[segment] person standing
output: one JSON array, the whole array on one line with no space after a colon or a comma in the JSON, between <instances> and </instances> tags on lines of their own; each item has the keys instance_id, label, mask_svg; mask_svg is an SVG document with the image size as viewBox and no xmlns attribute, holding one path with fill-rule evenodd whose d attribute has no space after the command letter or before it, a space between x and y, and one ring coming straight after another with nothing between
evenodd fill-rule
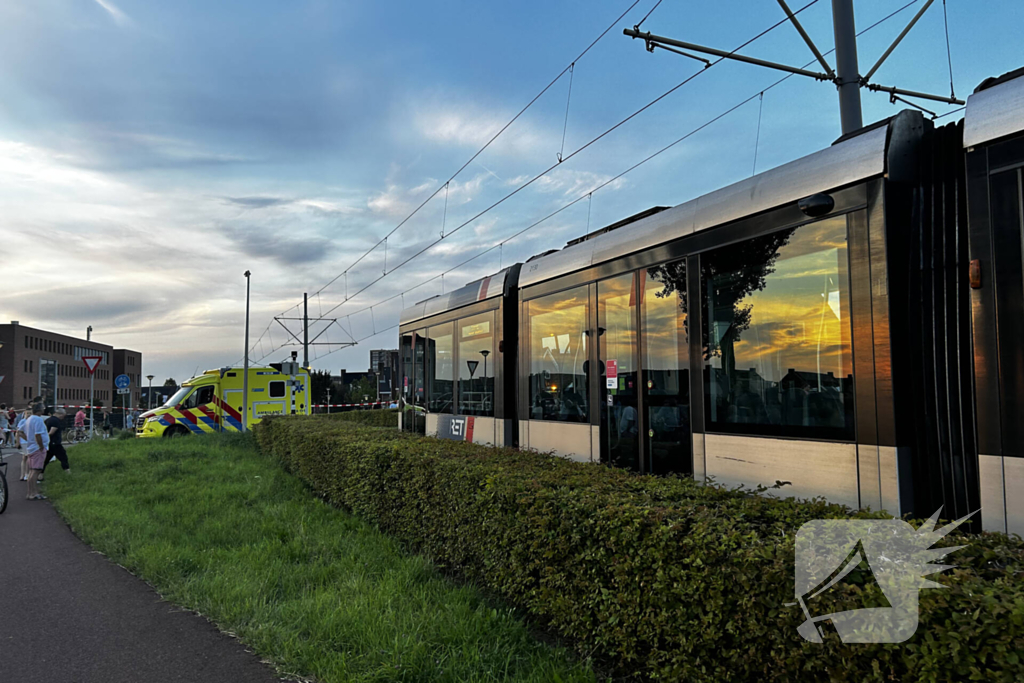
<instances>
[{"instance_id":1,"label":"person standing","mask_svg":"<svg viewBox=\"0 0 1024 683\"><path fill-rule=\"evenodd\" d=\"M103 439L109 439L112 429L112 425L111 423L109 409L105 407L103 407L101 412L100 425L99 425L103 432Z\"/></svg>"},{"instance_id":2,"label":"person standing","mask_svg":"<svg viewBox=\"0 0 1024 683\"><path fill-rule=\"evenodd\" d=\"M58 408L53 415L45 420L45 424L47 428L50 443L46 459L43 467L44 473L47 464L53 459L57 459L61 464L62 469L67 473L70 473L68 457L65 449L62 443L62 427L66 412L63 408Z\"/></svg>"},{"instance_id":3,"label":"person standing","mask_svg":"<svg viewBox=\"0 0 1024 683\"><path fill-rule=\"evenodd\" d=\"M25 423L24 432L27 443L28 462L29 470L27 500L41 500L47 498L38 492L37 481L45 465L49 443L49 437L45 423L42 417L44 407L42 403L37 403L32 406L32 413Z\"/></svg>"},{"instance_id":4,"label":"person standing","mask_svg":"<svg viewBox=\"0 0 1024 683\"><path fill-rule=\"evenodd\" d=\"M19 414L15 430L16 442L22 455L21 462L21 476L20 481L28 481L29 470L28 461L28 451L27 449L28 443L25 432L25 427L27 420L31 414L31 409L26 409Z\"/></svg>"},{"instance_id":5,"label":"person standing","mask_svg":"<svg viewBox=\"0 0 1024 683\"><path fill-rule=\"evenodd\" d=\"M86 415L83 408L79 407L74 419L74 427L76 434L76 440L81 440L85 434L85 425Z\"/></svg>"}]
</instances>

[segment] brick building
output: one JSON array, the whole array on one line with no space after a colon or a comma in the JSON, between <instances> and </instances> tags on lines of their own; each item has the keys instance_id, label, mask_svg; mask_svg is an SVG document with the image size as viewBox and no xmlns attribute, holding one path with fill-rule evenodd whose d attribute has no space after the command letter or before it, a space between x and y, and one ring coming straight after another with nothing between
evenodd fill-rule
<instances>
[{"instance_id":1,"label":"brick building","mask_svg":"<svg viewBox=\"0 0 1024 683\"><path fill-rule=\"evenodd\" d=\"M83 405L89 402L90 376L81 357L95 355L102 358L96 369L95 382L95 399L110 407L116 394L113 386L115 349L109 345L28 327L13 321L9 324L0 324L0 388L0 403L24 408L32 398L42 397L47 405ZM141 375L141 353L130 351L122 351L133 356L132 372Z\"/></svg>"},{"instance_id":2,"label":"brick building","mask_svg":"<svg viewBox=\"0 0 1024 683\"><path fill-rule=\"evenodd\" d=\"M142 389L145 379L142 374L142 356L141 352L124 349L113 349L113 363L112 380L122 373L127 375L130 381L127 405L132 408L139 406L142 399ZM125 399L122 395L117 395L113 382L109 382L115 398L115 405L120 406Z\"/></svg>"}]
</instances>

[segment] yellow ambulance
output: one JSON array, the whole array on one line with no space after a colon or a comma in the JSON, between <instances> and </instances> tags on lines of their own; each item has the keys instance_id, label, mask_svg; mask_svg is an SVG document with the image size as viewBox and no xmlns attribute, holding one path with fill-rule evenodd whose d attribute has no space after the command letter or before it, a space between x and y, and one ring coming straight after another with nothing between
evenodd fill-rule
<instances>
[{"instance_id":1,"label":"yellow ambulance","mask_svg":"<svg viewBox=\"0 0 1024 683\"><path fill-rule=\"evenodd\" d=\"M243 407L243 390L244 368L233 367L208 371L183 383L181 387L164 405L141 414L137 424L136 437L166 437L227 431L241 431ZM249 398L246 428L250 428L267 415L310 414L310 385L308 372L297 363L283 363L265 367L250 367L248 383Z\"/></svg>"}]
</instances>

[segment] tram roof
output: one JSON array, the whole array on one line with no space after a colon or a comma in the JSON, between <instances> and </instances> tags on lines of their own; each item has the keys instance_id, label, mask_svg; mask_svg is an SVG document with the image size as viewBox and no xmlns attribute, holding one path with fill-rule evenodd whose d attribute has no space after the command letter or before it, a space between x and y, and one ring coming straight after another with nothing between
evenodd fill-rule
<instances>
[{"instance_id":1,"label":"tram roof","mask_svg":"<svg viewBox=\"0 0 1024 683\"><path fill-rule=\"evenodd\" d=\"M964 128L964 147L968 148L987 143L1020 132L1024 129L1024 67L998 77L984 81L967 100Z\"/></svg>"},{"instance_id":2,"label":"tram roof","mask_svg":"<svg viewBox=\"0 0 1024 683\"><path fill-rule=\"evenodd\" d=\"M401 314L400 321L402 325L477 302L500 296L503 292L506 278L514 266L510 266L492 275L477 280L449 293L432 297L404 309Z\"/></svg>"},{"instance_id":3,"label":"tram roof","mask_svg":"<svg viewBox=\"0 0 1024 683\"><path fill-rule=\"evenodd\" d=\"M693 233L717 226L822 192L831 191L884 173L888 125L880 125L866 130L822 150L676 206L530 261L524 264L519 280L520 287L525 287L659 245Z\"/></svg>"}]
</instances>

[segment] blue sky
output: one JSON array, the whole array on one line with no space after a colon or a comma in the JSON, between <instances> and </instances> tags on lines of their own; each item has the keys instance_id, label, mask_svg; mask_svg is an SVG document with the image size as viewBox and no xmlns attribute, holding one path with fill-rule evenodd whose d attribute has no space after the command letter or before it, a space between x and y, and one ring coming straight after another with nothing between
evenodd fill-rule
<instances>
[{"instance_id":1,"label":"blue sky","mask_svg":"<svg viewBox=\"0 0 1024 683\"><path fill-rule=\"evenodd\" d=\"M182 379L199 370L233 362L241 356L245 269L253 271L252 327L254 343L272 318L340 273L439 186L631 3L582 1L497 3L443 2L144 2L140 0L8 0L0 5L0 228L4 237L4 319L76 335L92 324L97 340L144 351L146 372ZM388 241L387 268L464 221L557 160L564 124L566 155L698 70L702 65L662 51L652 54L620 33L647 13L656 0L643 0L575 66L567 126L565 118L568 77L562 78L448 187L448 197L435 198ZM744 64L718 64L499 207L333 311L358 339L396 324L402 299L352 314L447 270L605 182L641 159L776 81L780 74ZM751 174L759 103L756 99L586 200L443 279L446 290L550 248L591 230L656 204L674 205ZM1024 7L1018 0L948 0L949 30L956 93L963 98L983 79L1024 65L1019 39ZM760 172L826 146L840 134L835 88L796 76L765 94L756 166ZM700 3L665 0L642 27L656 33L731 50L784 16L775 1ZM937 1L874 78L878 82L945 95L949 89L941 0ZM337 304L384 271L384 249L379 249L311 301L314 315ZM812 57L790 24L784 24L742 52L800 66ZM370 348L395 347L397 331L391 330L313 362L314 367L364 369ZM924 0L860 38L861 72L871 65ZM822 50L832 49L831 2L820 0L799 16ZM906 2L856 0L857 28L865 28ZM883 94L863 93L866 123L898 112ZM262 336L255 358L280 359L284 330ZM410 304L442 291L436 280L405 296Z\"/></svg>"}]
</instances>

